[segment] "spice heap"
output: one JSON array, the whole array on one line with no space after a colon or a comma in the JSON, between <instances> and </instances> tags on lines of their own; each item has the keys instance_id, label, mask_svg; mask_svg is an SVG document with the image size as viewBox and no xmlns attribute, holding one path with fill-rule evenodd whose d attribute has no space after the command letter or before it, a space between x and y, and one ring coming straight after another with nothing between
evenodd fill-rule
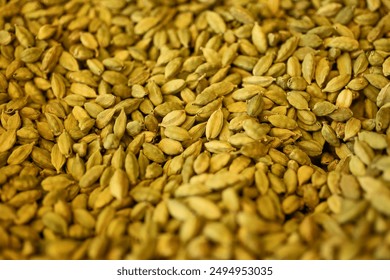
<instances>
[{"instance_id":1,"label":"spice heap","mask_svg":"<svg viewBox=\"0 0 390 280\"><path fill-rule=\"evenodd\" d=\"M390 259L390 82L390 0L353 0L335 1L305 0L196 0L141 0L71 0L1 1L0 19L0 258L5 259Z\"/></svg>"}]
</instances>

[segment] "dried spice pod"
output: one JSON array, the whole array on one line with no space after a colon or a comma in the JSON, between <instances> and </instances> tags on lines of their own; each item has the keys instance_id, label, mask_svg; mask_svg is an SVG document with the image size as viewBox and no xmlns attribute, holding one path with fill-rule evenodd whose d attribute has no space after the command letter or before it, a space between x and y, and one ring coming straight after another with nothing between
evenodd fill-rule
<instances>
[{"instance_id":1,"label":"dried spice pod","mask_svg":"<svg viewBox=\"0 0 390 280\"><path fill-rule=\"evenodd\" d=\"M0 5L0 17L5 19L0 29L0 242L0 259L361 259L389 259L388 234L390 163L389 157L390 93L389 1L184 1L96 1L92 4L78 1L43 0L39 1L3 1Z\"/></svg>"}]
</instances>

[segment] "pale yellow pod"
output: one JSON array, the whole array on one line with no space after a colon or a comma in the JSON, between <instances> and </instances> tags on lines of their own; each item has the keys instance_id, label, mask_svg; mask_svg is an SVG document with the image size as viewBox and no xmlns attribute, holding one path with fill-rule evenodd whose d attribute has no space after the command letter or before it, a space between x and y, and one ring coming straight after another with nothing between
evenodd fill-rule
<instances>
[{"instance_id":1,"label":"pale yellow pod","mask_svg":"<svg viewBox=\"0 0 390 280\"><path fill-rule=\"evenodd\" d=\"M296 56L292 56L287 60L286 69L287 74L291 76L291 77L296 76L301 76L302 72L301 64L300 64L299 60Z\"/></svg>"},{"instance_id":2,"label":"pale yellow pod","mask_svg":"<svg viewBox=\"0 0 390 280\"><path fill-rule=\"evenodd\" d=\"M349 108L351 106L353 99L353 92L349 89L344 89L338 94L335 105L339 107Z\"/></svg>"},{"instance_id":3,"label":"pale yellow pod","mask_svg":"<svg viewBox=\"0 0 390 280\"><path fill-rule=\"evenodd\" d=\"M207 11L206 14L206 19L208 24L215 33L221 33L221 34L225 33L226 29L226 24L222 17L217 13L212 11Z\"/></svg>"},{"instance_id":4,"label":"pale yellow pod","mask_svg":"<svg viewBox=\"0 0 390 280\"><path fill-rule=\"evenodd\" d=\"M333 48L337 48L343 51L354 51L358 49L359 47L359 43L356 39L344 36L340 36L338 37L328 38L324 40L324 46L327 47Z\"/></svg>"},{"instance_id":5,"label":"pale yellow pod","mask_svg":"<svg viewBox=\"0 0 390 280\"><path fill-rule=\"evenodd\" d=\"M266 35L261 26L256 22L255 21L251 34L252 41L254 45L260 53L264 53L266 52L268 47L268 43Z\"/></svg>"},{"instance_id":6,"label":"pale yellow pod","mask_svg":"<svg viewBox=\"0 0 390 280\"><path fill-rule=\"evenodd\" d=\"M110 191L113 197L114 197L119 200L121 200L125 198L128 194L129 188L129 181L126 172L121 169L116 169L116 170L111 178L109 185Z\"/></svg>"},{"instance_id":7,"label":"pale yellow pod","mask_svg":"<svg viewBox=\"0 0 390 280\"><path fill-rule=\"evenodd\" d=\"M319 60L315 71L315 78L317 83L319 87L322 87L328 76L330 72L330 65L328 59L324 57Z\"/></svg>"},{"instance_id":8,"label":"pale yellow pod","mask_svg":"<svg viewBox=\"0 0 390 280\"><path fill-rule=\"evenodd\" d=\"M323 90L323 91L328 92L335 92L340 90L347 85L350 80L351 76L348 74L340 74L329 81Z\"/></svg>"},{"instance_id":9,"label":"pale yellow pod","mask_svg":"<svg viewBox=\"0 0 390 280\"><path fill-rule=\"evenodd\" d=\"M212 139L217 138L222 129L224 121L224 118L223 113L221 109L219 109L212 113L211 115L208 121L207 121L205 133L207 139Z\"/></svg>"},{"instance_id":10,"label":"pale yellow pod","mask_svg":"<svg viewBox=\"0 0 390 280\"><path fill-rule=\"evenodd\" d=\"M345 52L337 58L337 67L341 76L343 74L352 75L352 61L350 56L349 53Z\"/></svg>"}]
</instances>

